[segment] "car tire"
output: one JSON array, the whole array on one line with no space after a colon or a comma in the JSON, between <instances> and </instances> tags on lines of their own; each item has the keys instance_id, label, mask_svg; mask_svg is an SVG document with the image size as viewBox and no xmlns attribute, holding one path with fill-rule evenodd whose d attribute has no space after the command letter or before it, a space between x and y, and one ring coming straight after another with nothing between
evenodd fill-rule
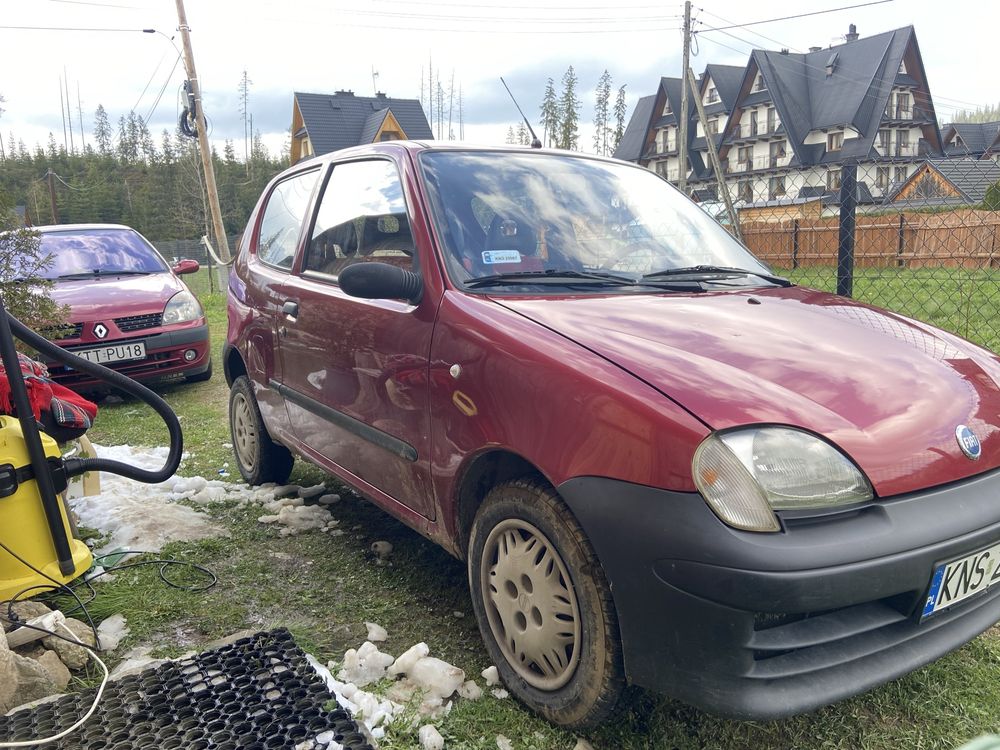
<instances>
[{"instance_id":1,"label":"car tire","mask_svg":"<svg viewBox=\"0 0 1000 750\"><path fill-rule=\"evenodd\" d=\"M287 448L271 439L263 420L250 382L246 376L240 376L232 383L229 402L229 421L235 459L241 475L248 484L257 485L272 482L282 484L288 479L295 459Z\"/></svg>"},{"instance_id":2,"label":"car tire","mask_svg":"<svg viewBox=\"0 0 1000 750\"><path fill-rule=\"evenodd\" d=\"M555 491L541 480L521 479L499 484L488 493L473 522L468 553L468 568L473 607L486 647L506 687L526 705L554 723L574 730L593 727L610 717L620 705L625 685L622 651L615 607L604 571L582 529Z\"/></svg>"},{"instance_id":3,"label":"car tire","mask_svg":"<svg viewBox=\"0 0 1000 750\"><path fill-rule=\"evenodd\" d=\"M189 383L195 383L209 381L213 374L213 367L210 361L208 367L204 372L193 375L186 376L185 380Z\"/></svg>"}]
</instances>

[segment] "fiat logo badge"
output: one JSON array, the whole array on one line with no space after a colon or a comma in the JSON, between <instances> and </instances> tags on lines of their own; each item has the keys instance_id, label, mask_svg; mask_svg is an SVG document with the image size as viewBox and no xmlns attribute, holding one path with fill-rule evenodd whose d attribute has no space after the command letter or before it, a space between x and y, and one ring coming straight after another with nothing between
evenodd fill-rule
<instances>
[{"instance_id":1,"label":"fiat logo badge","mask_svg":"<svg viewBox=\"0 0 1000 750\"><path fill-rule=\"evenodd\" d=\"M982 448L979 439L967 425L959 425L956 429L955 433L957 441L963 453L971 460L977 460L981 455Z\"/></svg>"}]
</instances>

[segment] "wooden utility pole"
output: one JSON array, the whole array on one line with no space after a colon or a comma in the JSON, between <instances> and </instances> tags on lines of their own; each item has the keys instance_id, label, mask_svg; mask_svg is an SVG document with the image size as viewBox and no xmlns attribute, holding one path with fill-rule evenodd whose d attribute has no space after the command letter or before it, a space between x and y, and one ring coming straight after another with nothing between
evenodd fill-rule
<instances>
[{"instance_id":1,"label":"wooden utility pole","mask_svg":"<svg viewBox=\"0 0 1000 750\"><path fill-rule=\"evenodd\" d=\"M219 258L227 264L231 259L219 202L212 155L207 133L207 126L202 102L201 87L197 76L190 36L190 28L187 23L183 0L176 0L179 23L178 29L181 33L183 43L185 67L195 104L196 126L202 163L203 167L211 217L216 238L216 247Z\"/></svg>"},{"instance_id":2,"label":"wooden utility pole","mask_svg":"<svg viewBox=\"0 0 1000 750\"><path fill-rule=\"evenodd\" d=\"M718 183L720 194L729 215L734 234L737 239L742 240L738 217L733 205L716 147L713 133L709 132L708 120L693 71L689 68L686 72L685 88L690 88L691 95L694 99L699 119L705 132L709 158Z\"/></svg>"},{"instance_id":3,"label":"wooden utility pole","mask_svg":"<svg viewBox=\"0 0 1000 750\"><path fill-rule=\"evenodd\" d=\"M690 58L691 24L691 0L686 0L685 5L683 32L683 55L681 105L681 111L678 115L679 123L679 141L678 145L679 161L678 188L686 194L688 161L688 88L686 81Z\"/></svg>"},{"instance_id":4,"label":"wooden utility pole","mask_svg":"<svg viewBox=\"0 0 1000 750\"><path fill-rule=\"evenodd\" d=\"M51 168L48 167L47 176L53 224L59 224L59 218L57 206L54 180L55 174Z\"/></svg>"}]
</instances>

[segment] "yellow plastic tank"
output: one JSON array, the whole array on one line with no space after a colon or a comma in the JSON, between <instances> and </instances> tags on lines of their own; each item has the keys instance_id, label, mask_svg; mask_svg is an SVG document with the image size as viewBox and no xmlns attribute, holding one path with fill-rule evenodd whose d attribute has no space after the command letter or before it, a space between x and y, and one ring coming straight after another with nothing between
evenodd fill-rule
<instances>
[{"instance_id":1,"label":"yellow plastic tank","mask_svg":"<svg viewBox=\"0 0 1000 750\"><path fill-rule=\"evenodd\" d=\"M92 564L91 552L85 543L73 537L63 498L59 498L60 512L72 554L75 569L69 577L61 574L54 546L35 480L30 479L20 483L13 494L0 498L0 542L44 574L61 583L67 583L85 572ZM4 601L33 586L52 585L51 581L20 562L5 550L0 547L0 601ZM0 467L9 466L19 469L31 465L19 420L8 416L0 416ZM60 457L58 444L48 435L40 433L43 449L47 457ZM29 593L29 597L43 592L39 589Z\"/></svg>"}]
</instances>

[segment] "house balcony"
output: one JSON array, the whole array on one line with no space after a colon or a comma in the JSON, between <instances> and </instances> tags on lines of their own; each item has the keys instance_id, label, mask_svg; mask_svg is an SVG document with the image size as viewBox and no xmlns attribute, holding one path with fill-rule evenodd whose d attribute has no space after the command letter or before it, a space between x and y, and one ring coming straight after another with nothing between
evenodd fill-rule
<instances>
[{"instance_id":1,"label":"house balcony","mask_svg":"<svg viewBox=\"0 0 1000 750\"><path fill-rule=\"evenodd\" d=\"M921 107L890 107L883 113L882 126L919 125L935 122L928 109Z\"/></svg>"},{"instance_id":2,"label":"house balcony","mask_svg":"<svg viewBox=\"0 0 1000 750\"><path fill-rule=\"evenodd\" d=\"M759 123L755 125L745 124L740 124L735 127L726 142L735 144L738 143L744 143L775 136L784 135L785 131L781 122L776 120L773 122L763 123Z\"/></svg>"},{"instance_id":3,"label":"house balcony","mask_svg":"<svg viewBox=\"0 0 1000 750\"><path fill-rule=\"evenodd\" d=\"M724 172L735 174L747 173L781 168L786 167L791 163L792 154L770 156L758 157L752 160L731 162L724 163Z\"/></svg>"},{"instance_id":4,"label":"house balcony","mask_svg":"<svg viewBox=\"0 0 1000 750\"><path fill-rule=\"evenodd\" d=\"M647 159L669 156L674 156L678 155L677 145L652 143L642 157L642 158Z\"/></svg>"}]
</instances>

